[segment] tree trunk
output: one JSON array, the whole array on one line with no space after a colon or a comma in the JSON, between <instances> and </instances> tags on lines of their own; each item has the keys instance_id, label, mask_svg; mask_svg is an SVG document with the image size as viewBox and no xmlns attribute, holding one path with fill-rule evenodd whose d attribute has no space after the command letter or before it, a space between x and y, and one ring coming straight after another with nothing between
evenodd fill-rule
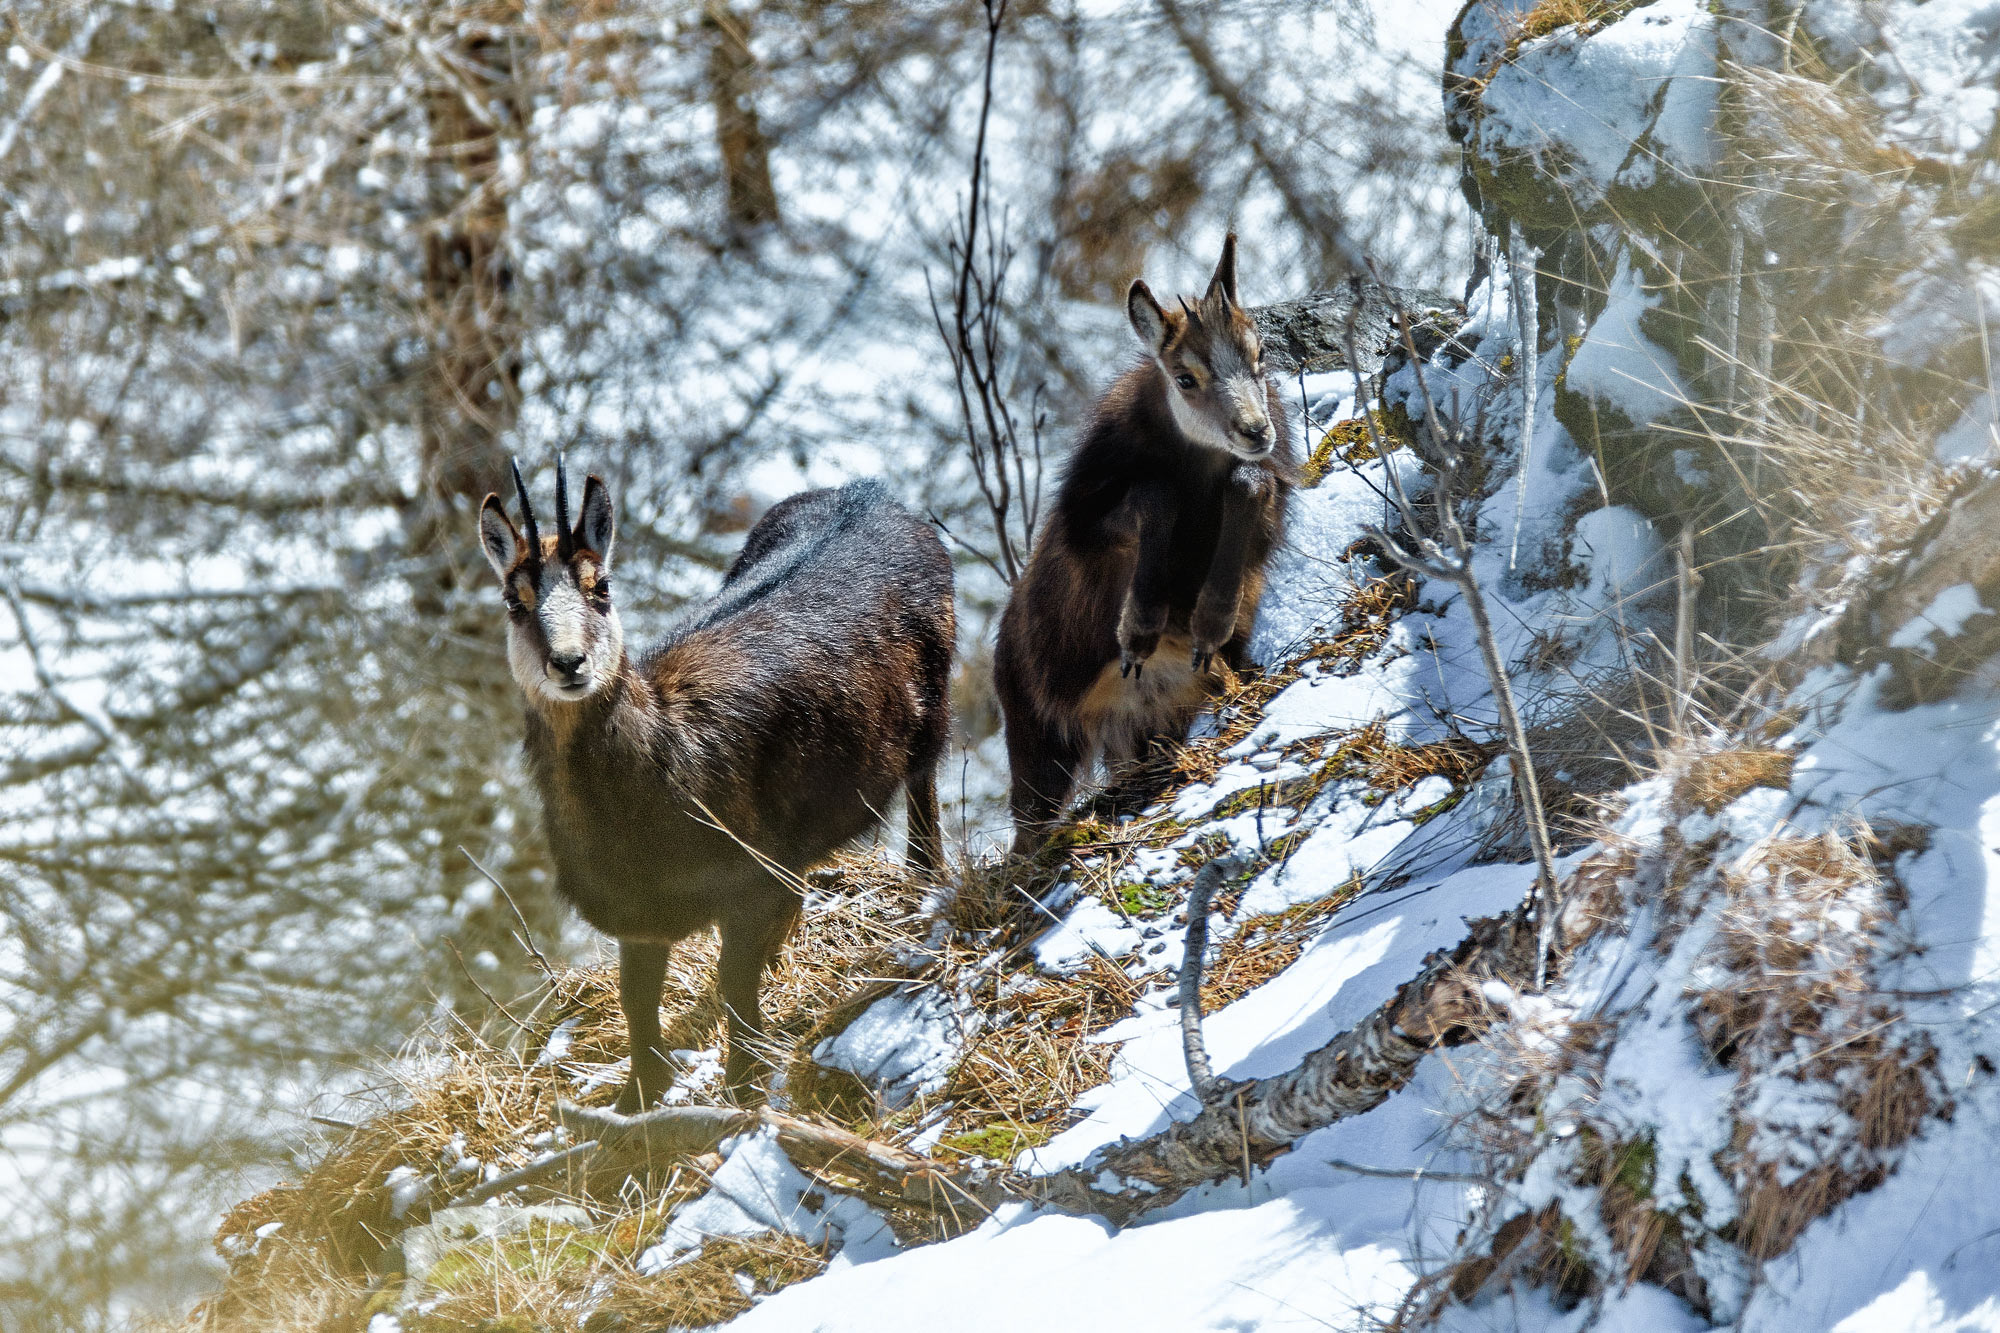
<instances>
[{"instance_id":1,"label":"tree trunk","mask_svg":"<svg viewBox=\"0 0 2000 1333\"><path fill-rule=\"evenodd\" d=\"M769 143L761 127L754 102L757 73L756 61L750 47L748 19L730 8L724 0L706 0L701 27L709 43L707 71L715 117L715 130L726 192L726 224L731 245L742 245L756 230L777 224L781 218L770 169Z\"/></svg>"}]
</instances>

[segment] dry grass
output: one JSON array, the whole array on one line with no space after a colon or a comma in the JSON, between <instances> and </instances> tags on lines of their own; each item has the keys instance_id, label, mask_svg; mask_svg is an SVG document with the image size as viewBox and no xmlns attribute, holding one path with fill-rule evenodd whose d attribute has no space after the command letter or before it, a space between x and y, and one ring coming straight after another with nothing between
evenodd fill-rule
<instances>
[{"instance_id":1,"label":"dry grass","mask_svg":"<svg viewBox=\"0 0 2000 1333\"><path fill-rule=\"evenodd\" d=\"M1342 629L1312 649L1305 660L1318 662L1340 674L1350 674L1385 645L1395 620L1418 605L1419 584L1406 573L1397 572L1353 586L1339 599Z\"/></svg>"},{"instance_id":2,"label":"dry grass","mask_svg":"<svg viewBox=\"0 0 2000 1333\"><path fill-rule=\"evenodd\" d=\"M1235 931L1218 945L1216 958L1204 971L1200 997L1204 1013L1212 1013L1267 982L1291 965L1332 916L1364 887L1358 875L1323 897L1296 904L1275 913L1257 915L1236 923Z\"/></svg>"},{"instance_id":3,"label":"dry grass","mask_svg":"<svg viewBox=\"0 0 2000 1333\"><path fill-rule=\"evenodd\" d=\"M1849 1197L1877 1186L1894 1163L1889 1153L1914 1135L1928 1116L1949 1113L1949 1100L1936 1076L1934 1051L1924 1037L1899 1025L1900 1010L1871 986L1870 964L1899 895L1885 885L1881 867L1882 842L1865 827L1854 833L1772 838L1722 878L1729 897L1707 959L1710 971L1692 997L1694 1022L1715 1062L1737 1071L1746 1106L1757 1104L1753 1093L1780 1079L1844 1114L1845 1124L1813 1136L1779 1124L1766 1136L1747 1114L1735 1135L1730 1164L1742 1201L1737 1241L1753 1259L1764 1260L1786 1251L1809 1224Z\"/></svg>"},{"instance_id":4,"label":"dry grass","mask_svg":"<svg viewBox=\"0 0 2000 1333\"><path fill-rule=\"evenodd\" d=\"M1677 810L1697 810L1713 816L1756 787L1789 788L1795 756L1792 752L1765 748L1735 746L1691 755L1674 778L1673 801Z\"/></svg>"},{"instance_id":5,"label":"dry grass","mask_svg":"<svg viewBox=\"0 0 2000 1333\"><path fill-rule=\"evenodd\" d=\"M407 1333L595 1333L616 1329L701 1328L723 1323L751 1309L753 1298L815 1276L826 1266L825 1249L788 1235L767 1234L753 1237L718 1239L657 1275L643 1276L632 1267L628 1256L575 1235L546 1237L541 1241L489 1247L473 1252L444 1282L441 1296L424 1298L400 1320Z\"/></svg>"},{"instance_id":6,"label":"dry grass","mask_svg":"<svg viewBox=\"0 0 2000 1333\"><path fill-rule=\"evenodd\" d=\"M423 1052L398 1062L383 1093L387 1105L343 1137L301 1178L248 1199L229 1212L217 1234L217 1248L231 1263L223 1291L202 1313L204 1329L285 1327L277 1306L313 1291L301 1304L338 1306L368 1274L397 1233L479 1178L451 1172L450 1162L471 1158L506 1169L531 1161L557 1098L608 1103L623 1079L611 1066L623 1057L626 1036L612 964L553 973L537 994L497 1015L483 1033L460 1028ZM844 856L813 876L814 896L798 933L765 978L768 1056L797 1070L817 1037L907 975L897 958L910 943L921 889L885 856L858 853ZM708 934L677 948L663 998L663 1039L670 1049L710 1049L720 1041L721 1012L713 991L715 940ZM568 1182L568 1196L592 1209L613 1235L636 1224L624 1171L602 1180L585 1174ZM430 1195L402 1219L393 1218L387 1176L405 1166L426 1180ZM684 1173L649 1182L653 1212L702 1186L697 1175ZM565 1045L559 1057L550 1044L559 1032Z\"/></svg>"},{"instance_id":7,"label":"dry grass","mask_svg":"<svg viewBox=\"0 0 2000 1333\"><path fill-rule=\"evenodd\" d=\"M1933 1049L1871 981L1872 964L1904 895L1892 872L1899 855L1925 845L1923 829L1858 827L1814 836L1778 835L1724 864L1720 839L1690 847L1671 837L1648 853L1610 838L1565 884L1565 942L1571 950L1593 931L1623 927L1634 894L1660 901L1678 936L1699 919L1715 924L1687 997L1690 1019L1710 1058L1738 1078L1731 1145L1716 1161L1738 1193L1735 1222L1719 1235L1701 1223L1702 1209L1682 1181L1656 1179L1653 1142L1600 1121L1593 1111L1615 1024L1563 1022L1549 1030L1497 1027L1482 1047L1490 1087L1455 1128L1505 1178L1549 1151L1563 1152L1563 1180L1589 1191L1594 1217L1619 1257L1612 1272L1594 1271L1561 1208L1510 1215L1501 1194L1490 1239L1422 1283L1401 1312L1400 1327L1428 1323L1451 1303L1485 1298L1515 1282L1544 1286L1561 1302L1580 1300L1610 1284L1649 1282L1707 1310L1709 1295L1693 1256L1702 1247L1728 1243L1758 1263L1786 1252L1812 1222L1852 1196L1878 1186L1894 1168L1895 1152L1931 1118L1952 1113ZM1754 785L1781 785L1789 778L1789 755L1755 747L1693 756L1673 779L1678 809L1720 808ZM1560 1085L1571 1130L1559 1139L1544 1119L1548 1097ZM1788 1099L1819 1107L1809 1131L1781 1107Z\"/></svg>"},{"instance_id":8,"label":"dry grass","mask_svg":"<svg viewBox=\"0 0 2000 1333\"><path fill-rule=\"evenodd\" d=\"M1525 43L1566 28L1577 28L1579 36L1589 36L1638 6L1636 0L1541 0L1538 4L1515 17L1507 48L1510 60Z\"/></svg>"}]
</instances>

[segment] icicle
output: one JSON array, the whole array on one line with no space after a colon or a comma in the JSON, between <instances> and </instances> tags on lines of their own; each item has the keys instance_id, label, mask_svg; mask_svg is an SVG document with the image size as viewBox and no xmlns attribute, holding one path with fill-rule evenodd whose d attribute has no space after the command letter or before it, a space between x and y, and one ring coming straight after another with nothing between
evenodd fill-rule
<instances>
[{"instance_id":1,"label":"icicle","mask_svg":"<svg viewBox=\"0 0 2000 1333\"><path fill-rule=\"evenodd\" d=\"M1517 329L1518 372L1522 386L1523 409L1519 440L1516 507L1508 568L1511 573L1516 566L1520 536L1524 520L1527 477L1531 458L1537 391L1538 318L1535 270L1540 253L1526 244L1518 222L1510 220L1508 246L1510 290Z\"/></svg>"}]
</instances>

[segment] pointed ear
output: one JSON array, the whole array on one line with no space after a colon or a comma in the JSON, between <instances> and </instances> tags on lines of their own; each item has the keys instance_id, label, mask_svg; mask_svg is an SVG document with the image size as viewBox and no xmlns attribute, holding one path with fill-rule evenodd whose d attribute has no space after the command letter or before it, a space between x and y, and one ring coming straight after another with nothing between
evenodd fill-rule
<instances>
[{"instance_id":1,"label":"pointed ear","mask_svg":"<svg viewBox=\"0 0 2000 1333\"><path fill-rule=\"evenodd\" d=\"M1219 291L1226 299L1228 306L1239 306L1236 270L1236 234L1232 231L1226 235L1222 253L1217 267L1213 274L1204 299L1211 299Z\"/></svg>"},{"instance_id":2,"label":"pointed ear","mask_svg":"<svg viewBox=\"0 0 2000 1333\"><path fill-rule=\"evenodd\" d=\"M482 504L479 519L479 534L483 551L496 573L503 581L522 548L521 537L505 513L501 502L495 494L488 494Z\"/></svg>"},{"instance_id":3,"label":"pointed ear","mask_svg":"<svg viewBox=\"0 0 2000 1333\"><path fill-rule=\"evenodd\" d=\"M608 570L614 535L613 510L607 487L595 474L588 476L584 487L581 514L574 531L575 545L595 552L602 566Z\"/></svg>"},{"instance_id":4,"label":"pointed ear","mask_svg":"<svg viewBox=\"0 0 2000 1333\"><path fill-rule=\"evenodd\" d=\"M1150 353L1157 355L1164 349L1168 332L1166 315L1143 280L1134 280L1128 292L1127 309L1132 328Z\"/></svg>"}]
</instances>

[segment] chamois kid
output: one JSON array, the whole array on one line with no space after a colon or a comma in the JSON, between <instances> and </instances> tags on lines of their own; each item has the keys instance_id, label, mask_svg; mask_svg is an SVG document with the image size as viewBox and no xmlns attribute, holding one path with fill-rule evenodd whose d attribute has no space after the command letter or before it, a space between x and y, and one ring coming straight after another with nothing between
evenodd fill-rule
<instances>
[{"instance_id":1,"label":"chamois kid","mask_svg":"<svg viewBox=\"0 0 2000 1333\"><path fill-rule=\"evenodd\" d=\"M1279 539L1297 465L1283 398L1263 372L1258 332L1238 301L1233 233L1200 302L1164 310L1142 280L1128 289L1128 316L1147 356L1106 391L1078 440L1051 512L1002 617L994 677L1005 720L1017 854L1034 850L1096 754L1115 765L1137 757L1155 742L1180 740L1214 683L1215 657L1239 669L1262 590L1264 565Z\"/></svg>"},{"instance_id":2,"label":"chamois kid","mask_svg":"<svg viewBox=\"0 0 2000 1333\"><path fill-rule=\"evenodd\" d=\"M954 644L953 567L936 535L871 481L795 495L771 509L751 532L718 593L636 660L628 656L609 588L614 516L609 492L596 475L585 480L580 519L571 527L565 470L558 460L555 536L540 535L518 467L514 474L525 531L515 529L497 496L487 495L478 521L482 548L502 581L510 669L526 700L526 758L540 798L559 891L594 926L619 940L619 994L630 1034L631 1073L616 1106L627 1114L650 1104L670 1083L670 1064L660 1049L659 999L672 946L709 924L720 928L719 991L728 1016L727 1085L733 1096L748 1092L757 1066L760 976L796 922L802 901L786 880L873 827L900 785L908 790L909 862L927 873L938 870L941 852L935 770L949 739L948 679Z\"/></svg>"}]
</instances>

